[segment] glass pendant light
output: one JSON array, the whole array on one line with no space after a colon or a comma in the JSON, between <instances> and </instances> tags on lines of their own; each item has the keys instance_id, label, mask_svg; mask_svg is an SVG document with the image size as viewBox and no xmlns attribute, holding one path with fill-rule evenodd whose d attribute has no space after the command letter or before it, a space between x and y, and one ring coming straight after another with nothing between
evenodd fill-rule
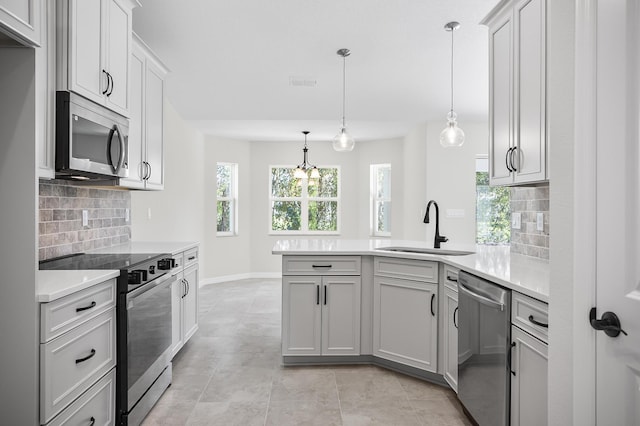
<instances>
[{"instance_id":1,"label":"glass pendant light","mask_svg":"<svg viewBox=\"0 0 640 426\"><path fill-rule=\"evenodd\" d=\"M340 132L333 138L333 150L341 152L350 151L354 150L355 142L354 138L347 132L345 121L346 91L346 57L350 55L351 53L349 49L344 48L337 51L337 54L343 58L343 93L342 124Z\"/></svg>"},{"instance_id":2,"label":"glass pendant light","mask_svg":"<svg viewBox=\"0 0 640 426\"><path fill-rule=\"evenodd\" d=\"M312 180L308 183L311 185L315 184L314 179L319 179L320 177L319 171L316 166L308 163L308 158L307 135L311 132L307 131L303 131L304 137L305 139L303 151L303 162L296 167L294 174L294 178L301 180L311 178ZM309 177L308 171L311 171Z\"/></svg>"},{"instance_id":3,"label":"glass pendant light","mask_svg":"<svg viewBox=\"0 0 640 426\"><path fill-rule=\"evenodd\" d=\"M454 55L453 32L459 28L460 24L454 21L447 23L444 27L446 31L451 32L451 108L447 116L447 125L440 135L440 144L444 147L459 147L464 144L465 136L463 130L458 126L456 121L457 115L454 111L453 101L454 91L454 76L453 71L454 67L453 65Z\"/></svg>"}]
</instances>

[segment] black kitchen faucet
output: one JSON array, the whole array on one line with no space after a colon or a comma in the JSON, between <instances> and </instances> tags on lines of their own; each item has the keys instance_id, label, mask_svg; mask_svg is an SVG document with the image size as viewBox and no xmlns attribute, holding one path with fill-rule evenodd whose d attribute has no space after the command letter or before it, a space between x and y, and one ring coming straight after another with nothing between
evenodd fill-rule
<instances>
[{"instance_id":1,"label":"black kitchen faucet","mask_svg":"<svg viewBox=\"0 0 640 426\"><path fill-rule=\"evenodd\" d=\"M430 200L427 205L425 216L423 220L424 223L429 223L429 214L430 208L432 204L435 206L436 216L435 230L434 243L434 248L440 248L440 244L443 242L448 242L448 237L439 235L439 209L438 205L435 200Z\"/></svg>"}]
</instances>

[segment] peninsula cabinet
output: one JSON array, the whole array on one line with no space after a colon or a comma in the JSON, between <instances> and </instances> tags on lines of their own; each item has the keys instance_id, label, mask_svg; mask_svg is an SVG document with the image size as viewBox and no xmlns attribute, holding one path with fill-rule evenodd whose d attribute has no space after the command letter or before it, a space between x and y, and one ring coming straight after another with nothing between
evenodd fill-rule
<instances>
[{"instance_id":1,"label":"peninsula cabinet","mask_svg":"<svg viewBox=\"0 0 640 426\"><path fill-rule=\"evenodd\" d=\"M174 279L172 286L172 357L176 355L180 350L198 330L199 290L199 282L198 247L173 255L174 265L172 272Z\"/></svg>"},{"instance_id":2,"label":"peninsula cabinet","mask_svg":"<svg viewBox=\"0 0 640 426\"><path fill-rule=\"evenodd\" d=\"M160 190L164 189L164 146L163 142L164 80L168 71L159 59L137 35L133 34L133 46L131 60L130 124L129 133L129 155L128 159L129 177L125 179L120 179L120 186L139 189Z\"/></svg>"},{"instance_id":3,"label":"peninsula cabinet","mask_svg":"<svg viewBox=\"0 0 640 426\"><path fill-rule=\"evenodd\" d=\"M443 306L444 310L443 315L444 324L442 348L444 354L443 358L443 374L444 378L453 390L457 392L458 364L458 291L457 289L458 275L459 270L448 265L443 265L444 275L444 302Z\"/></svg>"},{"instance_id":4,"label":"peninsula cabinet","mask_svg":"<svg viewBox=\"0 0 640 426\"><path fill-rule=\"evenodd\" d=\"M378 257L374 259L374 295L373 316L373 351L375 356L431 372L437 373L437 361L438 349L437 345L438 269L438 262Z\"/></svg>"},{"instance_id":5,"label":"peninsula cabinet","mask_svg":"<svg viewBox=\"0 0 640 426\"><path fill-rule=\"evenodd\" d=\"M36 47L40 46L41 29L40 22L42 10L42 6L46 6L42 0L0 0L0 32L4 32L21 43L30 46Z\"/></svg>"},{"instance_id":6,"label":"peninsula cabinet","mask_svg":"<svg viewBox=\"0 0 640 426\"><path fill-rule=\"evenodd\" d=\"M132 43L132 9L141 4L136 0L59 0L57 13L58 25L57 43L58 51L58 89L72 91L112 110L129 118L129 93L130 89L129 72Z\"/></svg>"},{"instance_id":7,"label":"peninsula cabinet","mask_svg":"<svg viewBox=\"0 0 640 426\"><path fill-rule=\"evenodd\" d=\"M360 256L334 256L320 257L298 256L283 256L282 349L282 356L360 355L360 318L361 296Z\"/></svg>"},{"instance_id":8,"label":"peninsula cabinet","mask_svg":"<svg viewBox=\"0 0 640 426\"><path fill-rule=\"evenodd\" d=\"M514 185L544 182L548 180L547 161L546 76L546 0L502 0L481 23L489 27L489 172L491 185Z\"/></svg>"}]
</instances>

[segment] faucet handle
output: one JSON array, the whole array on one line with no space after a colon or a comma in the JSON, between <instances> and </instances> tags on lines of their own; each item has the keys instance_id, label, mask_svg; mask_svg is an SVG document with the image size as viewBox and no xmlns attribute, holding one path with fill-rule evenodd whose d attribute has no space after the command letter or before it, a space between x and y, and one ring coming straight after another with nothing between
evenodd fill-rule
<instances>
[{"instance_id":1,"label":"faucet handle","mask_svg":"<svg viewBox=\"0 0 640 426\"><path fill-rule=\"evenodd\" d=\"M441 242L446 242L448 241L448 237L444 236L438 236L438 240Z\"/></svg>"}]
</instances>

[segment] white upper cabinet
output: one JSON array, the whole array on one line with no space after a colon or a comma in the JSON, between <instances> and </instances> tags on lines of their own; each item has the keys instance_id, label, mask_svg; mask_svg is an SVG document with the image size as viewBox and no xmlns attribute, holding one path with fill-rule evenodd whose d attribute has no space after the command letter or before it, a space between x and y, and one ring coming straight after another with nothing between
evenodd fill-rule
<instances>
[{"instance_id":1,"label":"white upper cabinet","mask_svg":"<svg viewBox=\"0 0 640 426\"><path fill-rule=\"evenodd\" d=\"M40 46L41 28L40 24L42 5L42 0L0 0L0 32L4 32L22 44L33 46Z\"/></svg>"},{"instance_id":2,"label":"white upper cabinet","mask_svg":"<svg viewBox=\"0 0 640 426\"><path fill-rule=\"evenodd\" d=\"M164 80L168 70L146 44L134 34L131 59L130 94L130 101L129 166L130 173L128 178L120 180L120 185L125 187L152 190L162 190L164 186L163 124L164 104Z\"/></svg>"},{"instance_id":3,"label":"white upper cabinet","mask_svg":"<svg viewBox=\"0 0 640 426\"><path fill-rule=\"evenodd\" d=\"M131 55L132 9L140 4L135 0L63 0L58 3L58 19L59 25L58 42L58 88L75 92L122 115L129 117L129 62Z\"/></svg>"},{"instance_id":4,"label":"white upper cabinet","mask_svg":"<svg viewBox=\"0 0 640 426\"><path fill-rule=\"evenodd\" d=\"M490 141L489 145L490 159L490 180L492 185L513 185L548 181L547 163L546 72L546 0L504 0L481 22L489 27L490 107Z\"/></svg>"}]
</instances>

